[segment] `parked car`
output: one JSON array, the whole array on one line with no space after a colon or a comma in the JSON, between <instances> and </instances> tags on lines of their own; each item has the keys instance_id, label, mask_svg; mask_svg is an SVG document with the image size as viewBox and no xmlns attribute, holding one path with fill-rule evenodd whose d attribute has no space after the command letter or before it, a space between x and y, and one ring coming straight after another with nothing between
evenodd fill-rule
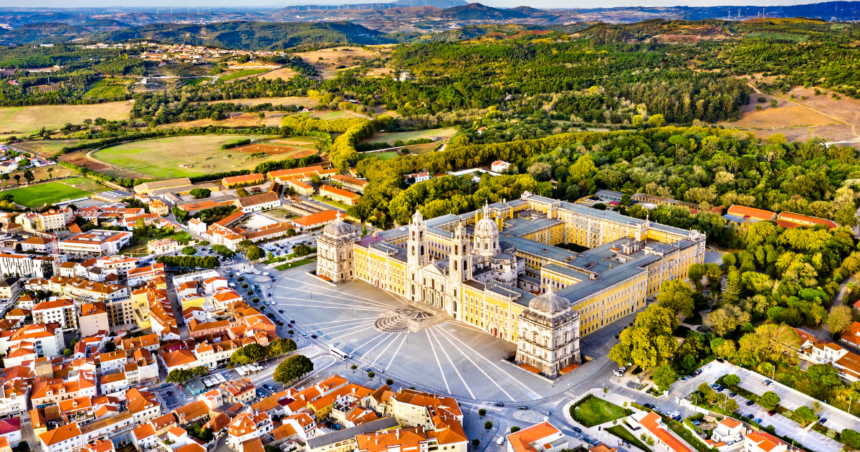
<instances>
[{"instance_id":1,"label":"parked car","mask_svg":"<svg viewBox=\"0 0 860 452\"><path fill-rule=\"evenodd\" d=\"M763 420L761 418L757 418L756 420L755 418L755 422L759 424L761 424Z\"/></svg>"},{"instance_id":2,"label":"parked car","mask_svg":"<svg viewBox=\"0 0 860 452\"><path fill-rule=\"evenodd\" d=\"M551 412L549 410L546 410L542 411L542 415L543 414L546 416L551 416Z\"/></svg>"},{"instance_id":3,"label":"parked car","mask_svg":"<svg viewBox=\"0 0 860 452\"><path fill-rule=\"evenodd\" d=\"M578 433L582 433L581 429L577 427L573 427L573 430Z\"/></svg>"},{"instance_id":4,"label":"parked car","mask_svg":"<svg viewBox=\"0 0 860 452\"><path fill-rule=\"evenodd\" d=\"M755 402L751 400L749 400L746 402L746 406L751 406L755 404Z\"/></svg>"},{"instance_id":5,"label":"parked car","mask_svg":"<svg viewBox=\"0 0 860 452\"><path fill-rule=\"evenodd\" d=\"M818 422L819 424L823 424L827 422L828 419L826 418L821 418Z\"/></svg>"},{"instance_id":6,"label":"parked car","mask_svg":"<svg viewBox=\"0 0 860 452\"><path fill-rule=\"evenodd\" d=\"M494 401L493 406L499 407L503 407L505 406L504 403L499 402L495 402Z\"/></svg>"},{"instance_id":7,"label":"parked car","mask_svg":"<svg viewBox=\"0 0 860 452\"><path fill-rule=\"evenodd\" d=\"M689 380L689 377L688 376L684 376L682 377L681 377L680 381L685 382Z\"/></svg>"},{"instance_id":8,"label":"parked car","mask_svg":"<svg viewBox=\"0 0 860 452\"><path fill-rule=\"evenodd\" d=\"M771 410L767 412L768 416L773 416L776 412L775 408L774 410Z\"/></svg>"},{"instance_id":9,"label":"parked car","mask_svg":"<svg viewBox=\"0 0 860 452\"><path fill-rule=\"evenodd\" d=\"M526 410L528 409L527 406L520 406L519 405L518 410Z\"/></svg>"},{"instance_id":10,"label":"parked car","mask_svg":"<svg viewBox=\"0 0 860 452\"><path fill-rule=\"evenodd\" d=\"M749 419L753 419L754 415L752 414L748 414L744 416L745 418Z\"/></svg>"}]
</instances>

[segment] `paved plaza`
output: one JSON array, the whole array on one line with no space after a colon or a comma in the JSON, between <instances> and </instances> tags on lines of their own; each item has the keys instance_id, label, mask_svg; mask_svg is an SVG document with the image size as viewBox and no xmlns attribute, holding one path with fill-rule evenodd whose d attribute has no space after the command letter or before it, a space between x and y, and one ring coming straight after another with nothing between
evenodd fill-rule
<instances>
[{"instance_id":1,"label":"paved plaza","mask_svg":"<svg viewBox=\"0 0 860 452\"><path fill-rule=\"evenodd\" d=\"M631 315L581 340L583 354L597 359L552 383L502 360L515 354L516 344L496 338L470 325L452 319L415 332L404 327L407 317L421 317L421 313L408 305L401 298L359 280L333 287L305 273L313 266L306 266L282 274L277 280L273 289L276 305L304 329L329 345L349 353L362 364L362 370L371 369L384 379L389 374L418 387L469 399L504 402L536 400L558 394L597 374L610 364L605 355L616 341L614 336L633 319Z\"/></svg>"}]
</instances>

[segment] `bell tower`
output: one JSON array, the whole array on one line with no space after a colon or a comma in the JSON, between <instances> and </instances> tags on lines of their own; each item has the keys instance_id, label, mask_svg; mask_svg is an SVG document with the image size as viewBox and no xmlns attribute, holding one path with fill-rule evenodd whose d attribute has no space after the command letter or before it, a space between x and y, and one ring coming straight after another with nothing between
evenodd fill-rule
<instances>
[{"instance_id":1,"label":"bell tower","mask_svg":"<svg viewBox=\"0 0 860 452\"><path fill-rule=\"evenodd\" d=\"M408 227L407 252L407 298L413 301L420 300L421 288L420 283L420 269L428 263L428 253L425 243L426 225L420 212L417 209Z\"/></svg>"},{"instance_id":2,"label":"bell tower","mask_svg":"<svg viewBox=\"0 0 860 452\"><path fill-rule=\"evenodd\" d=\"M459 283L471 278L472 263L471 242L468 237L463 222L457 224L452 242L452 249L449 257L450 265L449 267L451 279Z\"/></svg>"}]
</instances>

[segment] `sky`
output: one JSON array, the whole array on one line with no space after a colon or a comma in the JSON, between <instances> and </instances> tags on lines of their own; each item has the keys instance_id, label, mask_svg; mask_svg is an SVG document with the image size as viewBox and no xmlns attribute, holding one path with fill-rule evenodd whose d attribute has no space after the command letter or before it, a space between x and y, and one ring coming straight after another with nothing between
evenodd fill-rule
<instances>
[{"instance_id":1,"label":"sky","mask_svg":"<svg viewBox=\"0 0 860 452\"><path fill-rule=\"evenodd\" d=\"M14 6L39 7L92 7L123 6L128 7L221 8L236 8L240 6L253 7L283 7L293 5L326 4L369 3L373 0L348 1L324 0L244 0L240 2L233 0L30 0L23 4L19 3ZM598 3L590 0L481 0L484 5L496 7L513 7L525 5L537 8L586 8L609 7L648 6L716 6L739 5L788 5L810 3L809 1L781 0L689 0L685 1L673 0L603 0Z\"/></svg>"}]
</instances>

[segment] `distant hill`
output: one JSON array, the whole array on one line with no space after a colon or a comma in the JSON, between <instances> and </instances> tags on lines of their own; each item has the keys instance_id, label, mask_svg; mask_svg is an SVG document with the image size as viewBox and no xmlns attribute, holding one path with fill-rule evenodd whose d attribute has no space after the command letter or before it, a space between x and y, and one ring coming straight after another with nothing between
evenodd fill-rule
<instances>
[{"instance_id":1,"label":"distant hill","mask_svg":"<svg viewBox=\"0 0 860 452\"><path fill-rule=\"evenodd\" d=\"M7 44L15 45L31 43L33 44L42 43L56 43L67 42L76 39L84 38L90 34L89 30L81 27L59 23L39 23L35 24L27 24L12 30L0 29L0 42Z\"/></svg>"},{"instance_id":2,"label":"distant hill","mask_svg":"<svg viewBox=\"0 0 860 452\"><path fill-rule=\"evenodd\" d=\"M181 24L159 23L125 29L96 35L95 39L111 42L116 42L143 38L165 42L258 50L275 50L303 46L316 46L326 44L353 44L362 45L394 43L378 32L350 22L306 23L278 23L234 21L202 25L196 24Z\"/></svg>"},{"instance_id":3,"label":"distant hill","mask_svg":"<svg viewBox=\"0 0 860 452\"><path fill-rule=\"evenodd\" d=\"M516 10L500 9L489 7L479 3L473 3L465 5L446 9L440 13L441 17L446 19L461 20L495 20L518 19L531 17L527 14Z\"/></svg>"},{"instance_id":4,"label":"distant hill","mask_svg":"<svg viewBox=\"0 0 860 452\"><path fill-rule=\"evenodd\" d=\"M463 6L469 4L464 0L398 0L392 3L393 6L400 7L427 6L432 6L440 8L447 8Z\"/></svg>"}]
</instances>

